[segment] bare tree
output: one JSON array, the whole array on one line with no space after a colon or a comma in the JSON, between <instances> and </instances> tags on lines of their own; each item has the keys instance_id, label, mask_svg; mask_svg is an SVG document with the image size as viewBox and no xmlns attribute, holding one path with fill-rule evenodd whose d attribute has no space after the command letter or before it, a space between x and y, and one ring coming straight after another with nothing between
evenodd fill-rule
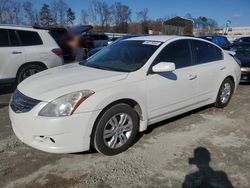
<instances>
[{"instance_id":1,"label":"bare tree","mask_svg":"<svg viewBox=\"0 0 250 188\"><path fill-rule=\"evenodd\" d=\"M142 32L145 34L148 34L148 29L149 31L148 24L148 19L149 21L148 14L149 10L146 8L137 13L137 18L141 23L142 28Z\"/></svg>"},{"instance_id":2,"label":"bare tree","mask_svg":"<svg viewBox=\"0 0 250 188\"><path fill-rule=\"evenodd\" d=\"M6 12L6 11L8 4L8 0L0 0L0 22L1 24L5 22Z\"/></svg>"},{"instance_id":3,"label":"bare tree","mask_svg":"<svg viewBox=\"0 0 250 188\"><path fill-rule=\"evenodd\" d=\"M89 15L87 11L85 10L81 10L80 15L80 20L81 24L88 24L89 22L88 17L89 19Z\"/></svg>"},{"instance_id":4,"label":"bare tree","mask_svg":"<svg viewBox=\"0 0 250 188\"><path fill-rule=\"evenodd\" d=\"M20 24L22 17L21 19L22 8L22 4L16 0L10 0L8 3L7 9L9 21L8 22L12 24Z\"/></svg>"},{"instance_id":5,"label":"bare tree","mask_svg":"<svg viewBox=\"0 0 250 188\"><path fill-rule=\"evenodd\" d=\"M53 19L53 21L55 25L60 24L62 26L66 25L67 17L66 19L67 13L67 11L69 7L65 1L66 0L54 0L51 5L51 15Z\"/></svg>"},{"instance_id":6,"label":"bare tree","mask_svg":"<svg viewBox=\"0 0 250 188\"><path fill-rule=\"evenodd\" d=\"M89 6L88 12L90 23L95 26L96 24L97 26L97 15L96 10L95 10L93 1L92 1Z\"/></svg>"},{"instance_id":7,"label":"bare tree","mask_svg":"<svg viewBox=\"0 0 250 188\"><path fill-rule=\"evenodd\" d=\"M102 29L103 31L104 29L104 25L106 28L107 29L108 24L111 19L111 9L107 3L103 1L93 1L93 3L95 11L97 14L99 18Z\"/></svg>"},{"instance_id":8,"label":"bare tree","mask_svg":"<svg viewBox=\"0 0 250 188\"><path fill-rule=\"evenodd\" d=\"M57 0L53 0L53 2L51 4L51 16L53 20L54 23L52 24L57 25L58 23L58 14L59 16L58 9L58 4Z\"/></svg>"},{"instance_id":9,"label":"bare tree","mask_svg":"<svg viewBox=\"0 0 250 188\"><path fill-rule=\"evenodd\" d=\"M114 20L114 24L116 25L116 32L124 32L124 33L128 32L128 25L130 21L131 23L131 17L132 11L129 6L125 5L120 2L116 2L112 7L112 12Z\"/></svg>"},{"instance_id":10,"label":"bare tree","mask_svg":"<svg viewBox=\"0 0 250 188\"><path fill-rule=\"evenodd\" d=\"M23 3L23 8L25 19L26 17L27 24L32 25L35 23L35 10L34 10L32 2L28 1L27 1Z\"/></svg>"}]
</instances>

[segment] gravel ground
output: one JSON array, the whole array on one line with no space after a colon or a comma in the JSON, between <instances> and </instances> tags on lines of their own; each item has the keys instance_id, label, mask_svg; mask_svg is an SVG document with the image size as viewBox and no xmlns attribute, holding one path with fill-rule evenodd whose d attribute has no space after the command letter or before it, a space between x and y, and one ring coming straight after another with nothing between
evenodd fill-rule
<instances>
[{"instance_id":1,"label":"gravel ground","mask_svg":"<svg viewBox=\"0 0 250 188\"><path fill-rule=\"evenodd\" d=\"M202 178L206 177L206 182L220 188L233 186L239 188L250 188L250 182L250 85L240 85L229 106L223 110L217 109L209 106L175 118L154 125L145 133L138 136L138 140L128 151L113 157L104 156L93 151L82 153L58 155L60 154L50 154L33 149L21 143L15 136L12 131L8 114L8 101L11 95L5 94L0 96L0 187L25 187L29 188L56 187L60 188L77 187L110 187L114 188L119 187L143 187L154 188L152 187L177 188L182 187L183 183L192 187L196 187L196 185ZM196 151L195 160L189 159L194 157L194 151Z\"/></svg>"}]
</instances>

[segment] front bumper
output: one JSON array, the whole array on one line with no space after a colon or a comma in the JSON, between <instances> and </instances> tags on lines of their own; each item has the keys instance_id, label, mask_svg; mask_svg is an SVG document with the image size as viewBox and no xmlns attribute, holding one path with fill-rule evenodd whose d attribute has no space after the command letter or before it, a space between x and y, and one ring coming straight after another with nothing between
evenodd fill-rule
<instances>
[{"instance_id":1,"label":"front bumper","mask_svg":"<svg viewBox=\"0 0 250 188\"><path fill-rule=\"evenodd\" d=\"M46 152L55 153L69 153L80 152L89 150L90 146L90 137L91 133L95 120L99 113L99 111L90 112L78 114L73 114L72 116L55 118L45 117L41 117L36 115L39 110L44 105L40 105L40 107L36 107L31 111L27 113L16 113L9 107L9 113L12 125L13 130L19 139L26 144L30 146Z\"/></svg>"}]
</instances>

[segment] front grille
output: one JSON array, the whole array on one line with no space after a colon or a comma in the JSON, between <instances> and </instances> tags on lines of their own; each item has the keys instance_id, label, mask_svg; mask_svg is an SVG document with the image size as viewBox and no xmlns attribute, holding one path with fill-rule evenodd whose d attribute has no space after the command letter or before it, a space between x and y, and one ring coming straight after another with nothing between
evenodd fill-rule
<instances>
[{"instance_id":1,"label":"front grille","mask_svg":"<svg viewBox=\"0 0 250 188\"><path fill-rule=\"evenodd\" d=\"M20 92L21 91L16 90L13 95L12 98L11 103L10 105L13 111L17 113L24 113L28 112L34 108L37 104L41 102L41 101L34 99L31 98L26 96Z\"/></svg>"}]
</instances>

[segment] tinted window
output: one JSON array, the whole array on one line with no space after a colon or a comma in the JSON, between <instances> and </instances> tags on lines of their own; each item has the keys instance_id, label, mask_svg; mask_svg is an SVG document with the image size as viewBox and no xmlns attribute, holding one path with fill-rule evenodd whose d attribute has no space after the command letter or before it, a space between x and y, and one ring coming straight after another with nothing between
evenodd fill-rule
<instances>
[{"instance_id":1,"label":"tinted window","mask_svg":"<svg viewBox=\"0 0 250 188\"><path fill-rule=\"evenodd\" d=\"M19 30L18 33L21 40L23 46L41 45L42 43L42 41L38 33L37 32L27 31L23 31Z\"/></svg>"},{"instance_id":2,"label":"tinted window","mask_svg":"<svg viewBox=\"0 0 250 188\"><path fill-rule=\"evenodd\" d=\"M68 38L69 37L68 34L67 30L65 29L66 30L60 29L56 30L52 30L49 32L54 39L57 40L61 40L65 38Z\"/></svg>"},{"instance_id":3,"label":"tinted window","mask_svg":"<svg viewBox=\"0 0 250 188\"><path fill-rule=\"evenodd\" d=\"M241 55L250 55L250 44L243 44L241 45L234 45L230 47L230 51L232 51L236 52L237 56L238 54Z\"/></svg>"},{"instance_id":4,"label":"tinted window","mask_svg":"<svg viewBox=\"0 0 250 188\"><path fill-rule=\"evenodd\" d=\"M0 29L0 47L5 47L9 46L9 44L8 31L4 29Z\"/></svg>"},{"instance_id":5,"label":"tinted window","mask_svg":"<svg viewBox=\"0 0 250 188\"><path fill-rule=\"evenodd\" d=\"M89 58L83 65L84 65L95 68L115 71L130 72L135 71L141 68L158 48L161 44L160 42L144 41L136 41L132 40L134 41L122 41L115 43L114 44L104 48L100 51L94 55Z\"/></svg>"},{"instance_id":6,"label":"tinted window","mask_svg":"<svg viewBox=\"0 0 250 188\"><path fill-rule=\"evenodd\" d=\"M19 46L19 44L20 46L19 41L16 34L15 30L9 30L10 45L13 46Z\"/></svg>"},{"instance_id":7,"label":"tinted window","mask_svg":"<svg viewBox=\"0 0 250 188\"><path fill-rule=\"evenodd\" d=\"M193 40L192 43L193 48L194 52L195 60L196 64L208 63L209 62L221 60L223 59L223 56L221 50L217 47L209 43L201 41L195 40Z\"/></svg>"},{"instance_id":8,"label":"tinted window","mask_svg":"<svg viewBox=\"0 0 250 188\"><path fill-rule=\"evenodd\" d=\"M241 42L250 42L250 37L244 37L239 40Z\"/></svg>"},{"instance_id":9,"label":"tinted window","mask_svg":"<svg viewBox=\"0 0 250 188\"><path fill-rule=\"evenodd\" d=\"M100 35L100 40L108 40L108 36L106 35Z\"/></svg>"},{"instance_id":10,"label":"tinted window","mask_svg":"<svg viewBox=\"0 0 250 188\"><path fill-rule=\"evenodd\" d=\"M176 67L177 68L181 68L189 66L192 64L191 57L190 49L188 40L179 40L168 45L162 50L156 59L155 64L156 64L160 62L171 62L175 63Z\"/></svg>"}]
</instances>

